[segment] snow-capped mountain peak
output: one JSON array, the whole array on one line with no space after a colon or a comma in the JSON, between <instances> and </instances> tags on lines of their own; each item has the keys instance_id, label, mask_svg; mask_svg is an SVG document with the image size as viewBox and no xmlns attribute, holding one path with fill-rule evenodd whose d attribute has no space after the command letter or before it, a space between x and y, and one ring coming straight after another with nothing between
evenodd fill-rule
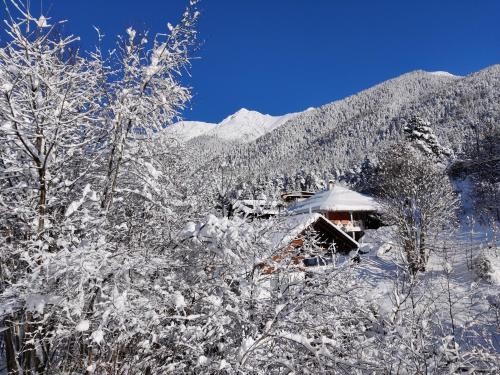
<instances>
[{"instance_id":1,"label":"snow-capped mountain peak","mask_svg":"<svg viewBox=\"0 0 500 375\"><path fill-rule=\"evenodd\" d=\"M234 114L226 118L209 134L226 140L237 140L245 142L248 142L257 138L274 129L276 126L275 122L279 120L281 116L276 117L243 108Z\"/></svg>"},{"instance_id":2,"label":"snow-capped mountain peak","mask_svg":"<svg viewBox=\"0 0 500 375\"><path fill-rule=\"evenodd\" d=\"M257 111L242 108L217 124L193 121L182 121L174 124L167 128L167 132L180 140L185 141L201 136L207 136L222 139L227 141L250 142L277 128L300 113L293 113L280 116L274 116L261 113Z\"/></svg>"},{"instance_id":3,"label":"snow-capped mountain peak","mask_svg":"<svg viewBox=\"0 0 500 375\"><path fill-rule=\"evenodd\" d=\"M226 118L217 125L222 126L228 123L232 124L236 122L240 123L241 122L257 122L261 121L265 117L271 117L273 116L266 115L256 111L245 109L247 108L242 108Z\"/></svg>"},{"instance_id":4,"label":"snow-capped mountain peak","mask_svg":"<svg viewBox=\"0 0 500 375\"><path fill-rule=\"evenodd\" d=\"M184 142L188 140L202 135L214 129L218 125L216 124L197 121L180 121L168 127L166 130L169 135L179 140Z\"/></svg>"},{"instance_id":5,"label":"snow-capped mountain peak","mask_svg":"<svg viewBox=\"0 0 500 375\"><path fill-rule=\"evenodd\" d=\"M453 78L460 78L460 76L455 75L451 73L444 71L434 71L429 73L436 76L448 77Z\"/></svg>"}]
</instances>

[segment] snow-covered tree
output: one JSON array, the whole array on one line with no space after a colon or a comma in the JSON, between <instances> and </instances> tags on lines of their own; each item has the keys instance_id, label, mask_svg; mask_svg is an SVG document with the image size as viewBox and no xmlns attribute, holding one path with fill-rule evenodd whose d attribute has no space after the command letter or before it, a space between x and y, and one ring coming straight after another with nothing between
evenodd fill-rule
<instances>
[{"instance_id":1,"label":"snow-covered tree","mask_svg":"<svg viewBox=\"0 0 500 375\"><path fill-rule=\"evenodd\" d=\"M439 142L430 125L430 122L414 115L407 123L403 130L405 133L407 140L412 143L414 147L418 148L421 152L429 157L443 158L452 156L452 151L442 146Z\"/></svg>"},{"instance_id":2,"label":"snow-covered tree","mask_svg":"<svg viewBox=\"0 0 500 375\"><path fill-rule=\"evenodd\" d=\"M413 148L406 144L400 144L384 152L384 159L379 163L377 171L374 175L372 182L383 206L383 216L387 224L394 225L396 241L406 256L410 273L414 275L419 271L425 271L427 260L430 253L435 247L435 240L438 235L453 228L457 201L447 175L443 168L421 155Z\"/></svg>"},{"instance_id":3,"label":"snow-covered tree","mask_svg":"<svg viewBox=\"0 0 500 375\"><path fill-rule=\"evenodd\" d=\"M309 111L293 119L294 132L278 129L244 149L231 142L206 141L210 147L180 146L163 131L190 99L189 90L180 83L180 75L189 65L190 48L195 41L196 1L192 1L176 26L154 36L129 29L110 55L98 49L87 54L76 48L76 37L59 34L59 24L44 16L37 17L19 0L8 0L5 27L7 40L0 50L0 361L5 360L7 374L226 374L409 373L498 372L498 294L493 288L495 263L475 257L474 271L486 270L487 275L457 289L453 263L435 278L395 275L391 300L379 305L375 295L391 288L374 289L370 266L384 262L350 258L327 248L316 231L304 231L292 247L280 242L290 233L284 217L254 221L209 215L218 197L222 209L235 197L275 199L282 189L317 190L329 179L351 170L353 176L369 170L385 205L387 222L395 224L396 239L413 274L425 268L431 250L446 261L447 251L435 238L451 223L454 200L442 164L432 163L412 147L398 146L378 158L364 158L363 154L383 144L388 135L402 136L393 108L412 113L414 92L424 97L450 79L430 77L420 72L317 111ZM437 144L434 127L421 124L408 133L411 142L423 143L432 152ZM494 137L486 139L482 158L495 148ZM252 156L264 149L274 159L270 162ZM315 259L321 267L309 267L303 258ZM360 106L367 115L362 119L352 105ZM429 112L440 112L440 105L428 104ZM486 159L487 168L495 167L494 160ZM360 184L370 183L371 178L359 179ZM456 96L446 90L440 97ZM483 79L471 80L482 87Z\"/></svg>"},{"instance_id":4,"label":"snow-covered tree","mask_svg":"<svg viewBox=\"0 0 500 375\"><path fill-rule=\"evenodd\" d=\"M171 218L180 197L168 176L175 170L175 147L161 138L161 130L168 125L190 97L189 90L179 83L179 76L189 64L189 51L196 35L194 25L198 15L192 1L178 24L148 40L148 34L139 36L131 27L115 53L107 57L99 50L86 54L73 47L78 38L53 32L62 22L49 23L45 16L34 18L29 8L20 1L12 0L6 7L6 33L9 39L0 50L0 258L0 297L3 344L9 374L32 373L105 372L128 371L141 341L153 335L160 322L153 317L171 306L163 294L173 286L168 283L153 290L154 281L167 276L168 256L162 256L174 230ZM153 359L147 357L140 372L147 371Z\"/></svg>"}]
</instances>

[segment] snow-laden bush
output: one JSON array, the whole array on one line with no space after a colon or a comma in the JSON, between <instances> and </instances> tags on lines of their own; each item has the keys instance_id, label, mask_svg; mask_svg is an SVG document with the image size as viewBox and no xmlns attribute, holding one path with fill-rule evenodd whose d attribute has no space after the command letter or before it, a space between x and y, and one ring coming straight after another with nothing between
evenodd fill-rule
<instances>
[{"instance_id":1,"label":"snow-laden bush","mask_svg":"<svg viewBox=\"0 0 500 375\"><path fill-rule=\"evenodd\" d=\"M206 221L199 223L189 223L181 232L185 247L183 251L187 262L192 265L187 272L192 272L191 280L197 281L190 285L192 301L205 301L205 305L199 304L191 314L210 314L206 324L209 332L199 344L206 348L198 362L199 372L213 373L223 368L228 373L251 373L266 374L292 371L305 374L312 374L322 371L333 373L340 371L354 371L358 368L371 369L379 366L370 359L371 350L367 348L373 340L370 333L376 321L376 308L363 299L363 290L357 284L354 271L356 265L349 261L341 265L308 269L294 261L294 254L285 249L272 247L273 239L280 228L280 220L249 223L237 218L231 219L209 216ZM186 369L182 366L176 368L179 372Z\"/></svg>"},{"instance_id":2,"label":"snow-laden bush","mask_svg":"<svg viewBox=\"0 0 500 375\"><path fill-rule=\"evenodd\" d=\"M496 285L500 285L500 259L496 256L487 253L483 253L473 258L472 263L472 269L477 279L492 283Z\"/></svg>"}]
</instances>

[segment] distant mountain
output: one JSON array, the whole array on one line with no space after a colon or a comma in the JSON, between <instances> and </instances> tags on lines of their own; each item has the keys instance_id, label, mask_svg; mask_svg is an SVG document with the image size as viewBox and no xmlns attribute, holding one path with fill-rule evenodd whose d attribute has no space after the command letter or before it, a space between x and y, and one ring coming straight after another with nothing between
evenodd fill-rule
<instances>
[{"instance_id":1,"label":"distant mountain","mask_svg":"<svg viewBox=\"0 0 500 375\"><path fill-rule=\"evenodd\" d=\"M165 130L166 133L181 141L185 142L191 139L202 135L212 130L216 127L216 124L209 123L196 121L181 121L169 126Z\"/></svg>"},{"instance_id":2,"label":"distant mountain","mask_svg":"<svg viewBox=\"0 0 500 375\"><path fill-rule=\"evenodd\" d=\"M167 133L183 141L188 141L198 137L214 138L215 140L219 140L227 142L240 142L247 143L253 141L284 124L284 123L300 114L301 113L293 113L280 116L272 116L243 108L216 124L193 121L182 121L174 124L166 129Z\"/></svg>"},{"instance_id":3,"label":"distant mountain","mask_svg":"<svg viewBox=\"0 0 500 375\"><path fill-rule=\"evenodd\" d=\"M287 114L282 116L273 116L249 110L243 108L234 114L224 119L211 133L205 134L208 136L214 136L226 140L236 140L246 142L250 142L276 129L290 119L298 115L298 113Z\"/></svg>"},{"instance_id":4,"label":"distant mountain","mask_svg":"<svg viewBox=\"0 0 500 375\"><path fill-rule=\"evenodd\" d=\"M315 174L322 178L339 176L349 170L358 168L366 157L370 157L383 146L401 139L406 121L411 117L417 115L430 121L432 129L442 144L456 152L473 139L475 128L486 122L500 123L500 65L495 65L464 77L455 76L446 72L415 71L387 81L349 97L323 106L272 122L262 121L258 132L250 123L257 123L257 119L266 119L265 115L253 115L240 111L225 120L214 129L190 140L193 149L203 149L203 153L194 172L201 178L214 175L221 163L229 160L234 169L233 174L243 181L280 179L284 181L292 179L299 175ZM244 129L240 135L233 133L239 125ZM241 139L246 143L222 141ZM214 136L220 130L219 138Z\"/></svg>"}]
</instances>

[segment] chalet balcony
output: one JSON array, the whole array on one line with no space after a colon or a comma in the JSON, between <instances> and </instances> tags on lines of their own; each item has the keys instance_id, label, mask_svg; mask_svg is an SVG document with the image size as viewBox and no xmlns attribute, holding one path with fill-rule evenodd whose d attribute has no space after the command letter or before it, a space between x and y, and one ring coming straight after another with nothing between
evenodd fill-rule
<instances>
[{"instance_id":1,"label":"chalet balcony","mask_svg":"<svg viewBox=\"0 0 500 375\"><path fill-rule=\"evenodd\" d=\"M364 224L362 220L331 220L332 222L346 232L357 232L362 231L365 229Z\"/></svg>"}]
</instances>

